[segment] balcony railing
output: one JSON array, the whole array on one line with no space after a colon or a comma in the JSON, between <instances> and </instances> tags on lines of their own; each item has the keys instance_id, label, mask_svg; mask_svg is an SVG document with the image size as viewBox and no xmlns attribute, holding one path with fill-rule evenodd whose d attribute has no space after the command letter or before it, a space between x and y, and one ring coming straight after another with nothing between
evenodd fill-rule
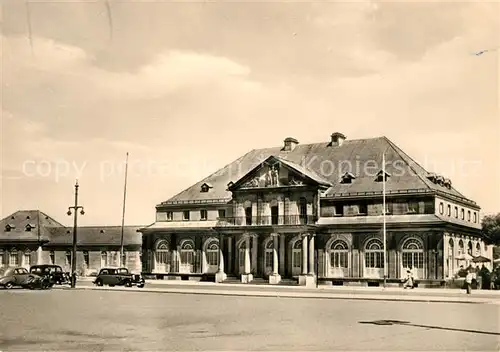
<instances>
[{"instance_id":1,"label":"balcony railing","mask_svg":"<svg viewBox=\"0 0 500 352\"><path fill-rule=\"evenodd\" d=\"M243 216L239 217L232 217L218 218L217 226L273 226L302 225L315 224L316 220L316 217L312 215L280 215L276 216L272 216L248 217Z\"/></svg>"}]
</instances>

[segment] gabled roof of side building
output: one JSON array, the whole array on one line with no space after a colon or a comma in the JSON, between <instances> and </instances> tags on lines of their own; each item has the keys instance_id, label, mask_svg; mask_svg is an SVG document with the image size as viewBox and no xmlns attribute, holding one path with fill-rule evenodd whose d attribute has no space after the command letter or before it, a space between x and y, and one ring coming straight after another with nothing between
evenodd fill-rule
<instances>
[{"instance_id":1,"label":"gabled roof of side building","mask_svg":"<svg viewBox=\"0 0 500 352\"><path fill-rule=\"evenodd\" d=\"M430 174L419 164L409 156L400 148L386 137L378 137L368 139L346 140L339 146L334 146L329 142L296 145L291 151L285 151L282 146L269 148L255 149L246 154L159 205L172 204L183 202L200 202L214 200L231 200L231 193L228 189L228 182L236 182L271 156L279 158L299 166L322 179L327 181L332 185L323 196L337 196L341 194L372 193L382 192L382 182L376 182L376 174L382 171L382 156L385 152L386 168L386 173L390 175L386 183L386 192L402 192L410 190L429 191L435 191L464 201L473 202L451 186L447 187L439 183L435 183L428 178ZM352 183L341 183L341 176L347 172L351 173L355 178ZM207 192L201 192L201 187L206 182L213 187Z\"/></svg>"}]
</instances>

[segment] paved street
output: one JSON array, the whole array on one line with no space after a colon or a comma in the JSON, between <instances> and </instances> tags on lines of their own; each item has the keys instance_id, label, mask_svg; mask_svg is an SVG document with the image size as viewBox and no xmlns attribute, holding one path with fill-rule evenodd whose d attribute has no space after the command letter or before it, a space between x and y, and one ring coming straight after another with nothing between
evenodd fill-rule
<instances>
[{"instance_id":1,"label":"paved street","mask_svg":"<svg viewBox=\"0 0 500 352\"><path fill-rule=\"evenodd\" d=\"M39 291L19 290L5 291L1 290L2 313L0 321L0 351L23 350L180 350L184 351L203 350L271 350L275 351L304 350L385 350L463 350L490 351L499 349L500 333L498 315L500 306L488 304L473 304L390 302L280 298L215 296L180 294L94 290L61 290ZM378 320L395 320L405 322L391 325L376 325L368 323Z\"/></svg>"}]
</instances>

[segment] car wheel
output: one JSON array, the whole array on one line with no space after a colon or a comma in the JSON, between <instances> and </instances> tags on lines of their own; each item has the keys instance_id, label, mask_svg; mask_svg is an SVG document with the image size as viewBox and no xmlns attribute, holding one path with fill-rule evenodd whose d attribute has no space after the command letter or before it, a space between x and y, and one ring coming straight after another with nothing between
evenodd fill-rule
<instances>
[{"instance_id":1,"label":"car wheel","mask_svg":"<svg viewBox=\"0 0 500 352\"><path fill-rule=\"evenodd\" d=\"M103 286L103 284L102 280L98 279L97 281L96 279L96 285L99 286Z\"/></svg>"},{"instance_id":2,"label":"car wheel","mask_svg":"<svg viewBox=\"0 0 500 352\"><path fill-rule=\"evenodd\" d=\"M132 283L130 281L126 281L124 285L126 286L124 287L132 287Z\"/></svg>"},{"instance_id":3,"label":"car wheel","mask_svg":"<svg viewBox=\"0 0 500 352\"><path fill-rule=\"evenodd\" d=\"M12 289L14 286L12 282L8 282L5 284L5 288L8 289Z\"/></svg>"},{"instance_id":4,"label":"car wheel","mask_svg":"<svg viewBox=\"0 0 500 352\"><path fill-rule=\"evenodd\" d=\"M144 284L140 284L136 286L139 288L143 288L144 286Z\"/></svg>"}]
</instances>

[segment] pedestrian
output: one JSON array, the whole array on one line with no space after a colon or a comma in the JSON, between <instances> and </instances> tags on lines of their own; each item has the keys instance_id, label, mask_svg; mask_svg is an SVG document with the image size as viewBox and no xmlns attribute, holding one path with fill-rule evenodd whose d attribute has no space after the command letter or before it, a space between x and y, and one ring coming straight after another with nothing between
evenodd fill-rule
<instances>
[{"instance_id":1,"label":"pedestrian","mask_svg":"<svg viewBox=\"0 0 500 352\"><path fill-rule=\"evenodd\" d=\"M465 278L465 284L466 292L467 294L471 294L472 287L472 283L473 275L470 269L468 271L467 269L467 274Z\"/></svg>"},{"instance_id":2,"label":"pedestrian","mask_svg":"<svg viewBox=\"0 0 500 352\"><path fill-rule=\"evenodd\" d=\"M412 273L411 269L408 269L407 272L406 278L405 278L403 286L404 289L408 288L413 289L414 287L414 282Z\"/></svg>"}]
</instances>

